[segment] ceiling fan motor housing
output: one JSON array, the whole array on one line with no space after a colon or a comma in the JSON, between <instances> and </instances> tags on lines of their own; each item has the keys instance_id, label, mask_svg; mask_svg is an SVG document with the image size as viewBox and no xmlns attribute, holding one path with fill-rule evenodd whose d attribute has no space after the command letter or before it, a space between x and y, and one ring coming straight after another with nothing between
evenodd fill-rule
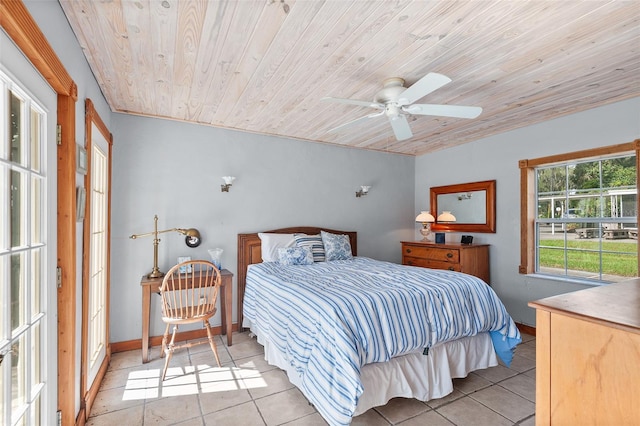
<instances>
[{"instance_id":1,"label":"ceiling fan motor housing","mask_svg":"<svg viewBox=\"0 0 640 426\"><path fill-rule=\"evenodd\" d=\"M384 80L383 85L384 88L377 93L374 98L374 102L385 104L389 102L396 101L399 95L407 89L404 86L405 80L401 78L397 77L393 77Z\"/></svg>"}]
</instances>

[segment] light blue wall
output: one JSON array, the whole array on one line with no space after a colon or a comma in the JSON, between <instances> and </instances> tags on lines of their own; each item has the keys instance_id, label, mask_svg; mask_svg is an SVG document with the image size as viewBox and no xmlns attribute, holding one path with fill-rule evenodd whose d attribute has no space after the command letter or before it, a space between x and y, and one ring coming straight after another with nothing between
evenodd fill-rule
<instances>
[{"instance_id":1,"label":"light blue wall","mask_svg":"<svg viewBox=\"0 0 640 426\"><path fill-rule=\"evenodd\" d=\"M400 262L400 240L414 238L414 157L382 153L252 134L172 121L119 114L114 114L112 130L114 136L113 167L111 311L111 339L115 342L141 338L141 306L140 277L151 270L153 263L152 237L130 240L128 235L152 231L154 214L159 216L159 229L178 227L195 227L202 233L203 244L194 250L184 245L184 237L176 233L163 234L159 249L159 267L164 272L182 256L208 259L207 248L224 248L222 264L237 275L237 234L294 226L318 226L358 232L358 254L384 260ZM160 335L165 329L156 310L152 312L151 335ZM222 176L237 176L229 193L221 193ZM367 196L356 199L355 192L361 184L373 186ZM237 317L235 305L237 283L234 276L234 322ZM213 318L212 325L220 324L219 318Z\"/></svg>"},{"instance_id":2,"label":"light blue wall","mask_svg":"<svg viewBox=\"0 0 640 426\"><path fill-rule=\"evenodd\" d=\"M497 230L495 234L474 234L474 242L491 244L491 283L515 321L535 326L535 311L527 306L528 302L553 295L583 289L584 285L562 281L537 278L518 274L520 259L520 177L519 160L541 157L633 141L640 137L640 97L575 114L479 140L469 144L421 156L416 159L415 192L416 211L429 208L429 187L496 179ZM459 240L461 234L454 234L447 237Z\"/></svg>"}]
</instances>

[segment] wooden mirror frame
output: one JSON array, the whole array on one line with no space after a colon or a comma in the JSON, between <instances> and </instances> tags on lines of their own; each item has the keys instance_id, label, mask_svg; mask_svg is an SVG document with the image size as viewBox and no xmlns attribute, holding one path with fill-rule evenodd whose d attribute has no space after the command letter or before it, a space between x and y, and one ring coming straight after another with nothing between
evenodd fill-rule
<instances>
[{"instance_id":1,"label":"wooden mirror frame","mask_svg":"<svg viewBox=\"0 0 640 426\"><path fill-rule=\"evenodd\" d=\"M496 180L484 181L434 187L430 187L430 199L431 213L436 219L439 212L437 201L438 195L463 192L486 191L486 223L471 224L467 223L433 223L431 229L435 231L472 232L487 233L496 233L496 201L495 196Z\"/></svg>"}]
</instances>

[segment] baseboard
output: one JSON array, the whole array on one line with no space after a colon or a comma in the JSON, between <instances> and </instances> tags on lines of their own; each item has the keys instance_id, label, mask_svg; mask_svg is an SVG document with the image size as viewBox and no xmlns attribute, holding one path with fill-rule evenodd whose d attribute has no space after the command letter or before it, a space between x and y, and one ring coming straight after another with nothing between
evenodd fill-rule
<instances>
[{"instance_id":1,"label":"baseboard","mask_svg":"<svg viewBox=\"0 0 640 426\"><path fill-rule=\"evenodd\" d=\"M536 336L536 329L535 327L519 323L515 323L521 333L530 334L528 335Z\"/></svg>"},{"instance_id":2,"label":"baseboard","mask_svg":"<svg viewBox=\"0 0 640 426\"><path fill-rule=\"evenodd\" d=\"M111 352L114 353L140 349L142 348L142 339L131 340L111 343ZM176 333L176 340L179 341L199 339L207 337L206 329L201 329L197 330L193 330ZM163 336L152 336L150 339L150 346L161 346ZM221 326L210 327L215 335L221 334L222 329ZM238 331L238 328L237 324L232 324L232 331Z\"/></svg>"}]
</instances>

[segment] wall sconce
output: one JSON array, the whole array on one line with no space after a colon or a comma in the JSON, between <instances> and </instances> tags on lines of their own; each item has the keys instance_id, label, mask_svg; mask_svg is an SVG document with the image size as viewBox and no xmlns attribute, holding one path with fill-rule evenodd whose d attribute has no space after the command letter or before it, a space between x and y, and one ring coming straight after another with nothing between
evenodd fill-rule
<instances>
[{"instance_id":1,"label":"wall sconce","mask_svg":"<svg viewBox=\"0 0 640 426\"><path fill-rule=\"evenodd\" d=\"M362 186L360 187L361 189L357 191L356 192L356 197L358 198L367 195L369 190L372 187L370 186Z\"/></svg>"},{"instance_id":2,"label":"wall sconce","mask_svg":"<svg viewBox=\"0 0 640 426\"><path fill-rule=\"evenodd\" d=\"M423 224L420 232L423 236L423 241L430 241L431 229L431 223L435 222L435 218L430 213L425 211L421 211L421 213L416 217L415 221Z\"/></svg>"},{"instance_id":3,"label":"wall sconce","mask_svg":"<svg viewBox=\"0 0 640 426\"><path fill-rule=\"evenodd\" d=\"M472 193L470 192L466 192L468 193L459 194L458 196L458 200L462 201L463 200L468 200L472 198Z\"/></svg>"},{"instance_id":4,"label":"wall sconce","mask_svg":"<svg viewBox=\"0 0 640 426\"><path fill-rule=\"evenodd\" d=\"M223 179L225 183L221 185L221 192L229 192L229 188L231 187L233 182L236 178L232 176L223 176L222 179Z\"/></svg>"},{"instance_id":5,"label":"wall sconce","mask_svg":"<svg viewBox=\"0 0 640 426\"><path fill-rule=\"evenodd\" d=\"M152 235L154 236L153 244L154 248L153 257L154 255L154 265L151 273L146 276L149 278L156 278L163 277L165 274L158 269L158 247L160 240L158 234L174 231L186 236L185 239L185 243L190 247L196 247L200 245L201 241L201 237L199 231L194 228L185 229L183 228L174 228L158 231L158 216L154 215L154 231L141 234L135 234L130 236L131 239L138 239L136 238Z\"/></svg>"}]
</instances>

